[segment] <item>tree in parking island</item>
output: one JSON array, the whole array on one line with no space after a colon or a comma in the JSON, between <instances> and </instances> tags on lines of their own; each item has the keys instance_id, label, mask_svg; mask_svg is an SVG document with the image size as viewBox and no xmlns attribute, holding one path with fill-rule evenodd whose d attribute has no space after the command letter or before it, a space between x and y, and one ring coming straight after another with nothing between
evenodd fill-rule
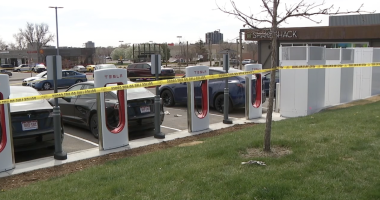
<instances>
[{"instance_id":1,"label":"tree in parking island","mask_svg":"<svg viewBox=\"0 0 380 200\"><path fill-rule=\"evenodd\" d=\"M336 15L354 13L374 13L372 12L362 11L363 4L360 5L357 10L351 11L340 11L340 8L335 8L334 4L330 5L326 5L324 1L320 3L308 3L304 0L300 0L298 3L290 4L284 3L279 0L261 0L260 9L257 14L245 13L241 8L240 10L234 0L230 0L232 8L221 7L217 5L219 10L227 14L235 16L239 20L243 22L243 26L252 29L252 33L257 32L263 33L271 39L271 67L274 70L277 66L277 48L272 48L278 46L277 42L279 36L277 30L280 25L287 22L288 19L293 18L304 18L316 23L321 23L312 17L319 15ZM270 84L269 98L264 139L264 152L271 152L271 130L272 120L273 104L275 84L275 73L271 73ZM270 29L262 25L270 25Z\"/></svg>"}]
</instances>

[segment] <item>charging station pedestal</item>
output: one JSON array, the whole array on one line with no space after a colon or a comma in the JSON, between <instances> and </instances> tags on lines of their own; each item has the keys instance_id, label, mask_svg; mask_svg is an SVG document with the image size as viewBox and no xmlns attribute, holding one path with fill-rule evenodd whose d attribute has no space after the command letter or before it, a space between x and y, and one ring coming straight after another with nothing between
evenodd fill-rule
<instances>
[{"instance_id":1,"label":"charging station pedestal","mask_svg":"<svg viewBox=\"0 0 380 200\"><path fill-rule=\"evenodd\" d=\"M118 111L119 109L119 124L115 127L109 127L107 123L107 118L105 97L105 93L98 93L97 96L98 123L99 141L99 150L105 150L112 149L129 145L128 126L127 103L127 90L119 90L117 91L119 103ZM94 71L95 83L95 88L105 87L109 84L123 85L127 83L127 70L123 69L102 69Z\"/></svg>"},{"instance_id":2,"label":"charging station pedestal","mask_svg":"<svg viewBox=\"0 0 380 200\"><path fill-rule=\"evenodd\" d=\"M15 164L13 148L13 140L11 132L10 117L10 108L9 104L0 104L0 172L6 171L15 168ZM0 74L0 100L8 99L10 95L9 76L7 75Z\"/></svg>"},{"instance_id":3,"label":"charging station pedestal","mask_svg":"<svg viewBox=\"0 0 380 200\"><path fill-rule=\"evenodd\" d=\"M188 102L187 106L188 112L187 110L188 120L188 128L189 132L195 132L204 130L209 129L209 97L208 84L208 80L201 80L203 81L188 82L187 87L187 92ZM190 66L186 68L186 77L190 77L203 76L209 75L209 66ZM200 110L196 107L198 102L200 102ZM201 85L194 85L199 84Z\"/></svg>"},{"instance_id":4,"label":"charging station pedestal","mask_svg":"<svg viewBox=\"0 0 380 200\"><path fill-rule=\"evenodd\" d=\"M262 73L255 73L257 74L252 74L246 75L245 102L245 111L246 119L262 118L262 114ZM245 71L262 70L262 65L260 64L246 64L245 67ZM253 75L254 76L256 77L256 81L254 83L253 79Z\"/></svg>"}]
</instances>

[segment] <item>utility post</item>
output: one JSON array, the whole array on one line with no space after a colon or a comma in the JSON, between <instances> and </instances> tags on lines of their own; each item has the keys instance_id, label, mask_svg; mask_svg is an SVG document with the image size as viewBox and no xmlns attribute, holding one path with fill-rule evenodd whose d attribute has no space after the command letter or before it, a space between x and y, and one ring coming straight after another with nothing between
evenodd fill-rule
<instances>
[{"instance_id":1,"label":"utility post","mask_svg":"<svg viewBox=\"0 0 380 200\"><path fill-rule=\"evenodd\" d=\"M209 56L210 68L212 66L211 55L212 55L211 50L211 40L209 37L208 41L209 40L208 44L209 42Z\"/></svg>"},{"instance_id":2,"label":"utility post","mask_svg":"<svg viewBox=\"0 0 380 200\"><path fill-rule=\"evenodd\" d=\"M243 56L242 51L243 48L242 43L242 31L240 30L239 34L240 48L240 58L239 67L241 71L242 69L242 54Z\"/></svg>"}]
</instances>

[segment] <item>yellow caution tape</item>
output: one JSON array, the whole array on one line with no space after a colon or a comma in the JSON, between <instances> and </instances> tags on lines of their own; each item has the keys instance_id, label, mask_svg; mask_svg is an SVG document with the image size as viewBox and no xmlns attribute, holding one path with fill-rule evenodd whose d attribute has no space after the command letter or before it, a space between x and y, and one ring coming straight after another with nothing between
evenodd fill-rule
<instances>
[{"instance_id":1,"label":"yellow caution tape","mask_svg":"<svg viewBox=\"0 0 380 200\"><path fill-rule=\"evenodd\" d=\"M265 72L272 71L272 69L266 69L262 70L258 70L239 72L224 74L220 74L210 75L191 77L171 79L162 80L138 83L133 83L122 85L113 86L97 88L67 92L62 92L58 93L48 94L33 96L18 98L0 100L0 104L15 103L20 102L37 100L44 99L59 98L69 96L76 96L80 95L97 93L114 91L119 90L123 90L135 88L146 87L159 86L165 84L170 84L188 82L205 80L214 79L225 78L237 76L246 75L257 73L261 73Z\"/></svg>"},{"instance_id":2,"label":"yellow caution tape","mask_svg":"<svg viewBox=\"0 0 380 200\"><path fill-rule=\"evenodd\" d=\"M49 94L34 96L19 98L0 100L0 104L14 103L26 101L30 101L44 99L58 98L62 97L71 96L76 96L80 95L107 92L118 90L123 90L135 88L146 87L159 86L165 84L170 84L188 82L199 81L204 80L225 78L253 74L258 73L269 72L274 70L291 69L305 69L328 68L335 68L358 67L375 67L380 66L380 63L365 63L363 64L352 64L330 65L312 65L290 66L282 66L270 69L257 70L251 71L238 72L221 74L209 75L202 76L190 77L171 79L162 80L139 83L133 83L122 85L113 86L97 88L68 92L64 92Z\"/></svg>"}]
</instances>

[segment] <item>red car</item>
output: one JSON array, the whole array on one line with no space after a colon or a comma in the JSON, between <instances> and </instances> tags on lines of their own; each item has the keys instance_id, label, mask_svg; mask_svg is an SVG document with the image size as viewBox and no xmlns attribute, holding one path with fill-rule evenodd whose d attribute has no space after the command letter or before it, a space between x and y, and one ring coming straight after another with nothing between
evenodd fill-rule
<instances>
[{"instance_id":1,"label":"red car","mask_svg":"<svg viewBox=\"0 0 380 200\"><path fill-rule=\"evenodd\" d=\"M154 78L155 78L155 75L152 75L151 72L151 63L134 63L127 66L127 72L128 78L132 81L134 81L139 78L143 79ZM174 69L170 68L163 68L161 67L160 79L168 79L175 78L175 73Z\"/></svg>"}]
</instances>

